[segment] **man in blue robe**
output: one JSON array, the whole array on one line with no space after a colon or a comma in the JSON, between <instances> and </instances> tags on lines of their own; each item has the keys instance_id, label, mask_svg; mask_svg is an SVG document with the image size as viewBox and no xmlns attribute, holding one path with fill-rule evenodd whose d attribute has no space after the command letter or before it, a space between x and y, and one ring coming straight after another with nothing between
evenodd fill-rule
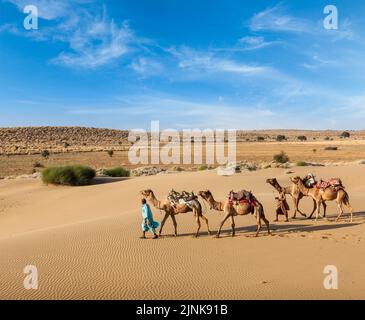
<instances>
[{"instance_id":1,"label":"man in blue robe","mask_svg":"<svg viewBox=\"0 0 365 320\"><path fill-rule=\"evenodd\" d=\"M159 227L159 223L153 219L153 215L149 205L147 204L146 199L142 198L142 223L141 225L143 234L142 235L141 239L146 239L146 232L151 231L152 231L153 235L154 235L153 239L157 239L158 237L156 233L155 229Z\"/></svg>"}]
</instances>

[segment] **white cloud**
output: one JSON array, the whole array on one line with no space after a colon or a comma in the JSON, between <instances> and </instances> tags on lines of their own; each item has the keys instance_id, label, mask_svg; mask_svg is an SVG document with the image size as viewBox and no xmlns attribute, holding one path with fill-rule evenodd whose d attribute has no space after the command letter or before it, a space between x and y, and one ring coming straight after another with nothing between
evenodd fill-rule
<instances>
[{"instance_id":1,"label":"white cloud","mask_svg":"<svg viewBox=\"0 0 365 320\"><path fill-rule=\"evenodd\" d=\"M250 29L254 31L273 31L304 33L312 32L313 28L309 22L303 19L295 17L285 13L281 4L274 7L267 9L256 14L251 18L250 25Z\"/></svg>"},{"instance_id":2,"label":"white cloud","mask_svg":"<svg viewBox=\"0 0 365 320\"><path fill-rule=\"evenodd\" d=\"M130 63L130 68L140 76L143 78L154 75L159 74L163 71L163 65L160 63L149 58L141 57L138 58L133 60L131 64Z\"/></svg>"},{"instance_id":3,"label":"white cloud","mask_svg":"<svg viewBox=\"0 0 365 320\"><path fill-rule=\"evenodd\" d=\"M32 1L26 0L5 0L17 6L20 11L23 11L24 7L30 4L35 5L38 9L39 17L47 20L51 20L67 16L72 9L72 4L84 3L88 1L82 1L78 0L74 1L66 0L30 0Z\"/></svg>"},{"instance_id":4,"label":"white cloud","mask_svg":"<svg viewBox=\"0 0 365 320\"><path fill-rule=\"evenodd\" d=\"M242 63L228 58L222 57L210 51L204 52L200 52L187 47L183 47L178 50L175 48L171 48L168 50L174 57L178 59L178 66L182 69L195 70L200 71L222 73L233 73L250 75L254 74L263 73L271 70L269 67L251 64Z\"/></svg>"},{"instance_id":5,"label":"white cloud","mask_svg":"<svg viewBox=\"0 0 365 320\"><path fill-rule=\"evenodd\" d=\"M50 61L52 63L74 68L84 68L93 69L110 63L125 56L130 52L138 47L142 41L137 38L126 22L118 23L108 17L104 6L101 11L99 7L91 6L86 6L92 2L88 0L79 0L75 1L63 0L38 0L31 2L39 8L40 17L48 20L52 20L53 24L41 28L37 31L20 33L19 30L16 34L27 36L39 41L46 41L63 42L69 47ZM27 2L26 0L8 0L17 6L21 11Z\"/></svg>"},{"instance_id":6,"label":"white cloud","mask_svg":"<svg viewBox=\"0 0 365 320\"><path fill-rule=\"evenodd\" d=\"M120 27L115 24L114 21L97 21L96 25L90 24L92 25L87 24L81 29L76 30L70 37L66 39L72 50L71 52L63 52L51 61L54 63L72 67L95 68L107 64L114 60L119 58L126 54L130 51L129 43L133 42L133 33L129 28L127 24L124 24Z\"/></svg>"},{"instance_id":7,"label":"white cloud","mask_svg":"<svg viewBox=\"0 0 365 320\"><path fill-rule=\"evenodd\" d=\"M269 42L265 41L265 38L261 36L247 36L240 38L238 42L240 46L244 46L236 49L241 49L239 48L246 50L255 50L267 47L273 44L280 43L276 41L274 42Z\"/></svg>"}]
</instances>

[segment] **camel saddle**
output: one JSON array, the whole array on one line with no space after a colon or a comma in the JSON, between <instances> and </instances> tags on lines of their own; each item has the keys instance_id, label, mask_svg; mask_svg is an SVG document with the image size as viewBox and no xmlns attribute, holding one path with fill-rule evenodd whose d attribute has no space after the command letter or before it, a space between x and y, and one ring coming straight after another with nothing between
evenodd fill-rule
<instances>
[{"instance_id":1,"label":"camel saddle","mask_svg":"<svg viewBox=\"0 0 365 320\"><path fill-rule=\"evenodd\" d=\"M316 185L317 188L323 190L328 189L326 188L331 187L337 190L345 187L342 184L342 183L341 179L337 178L331 178L331 179L323 181L324 180L320 180Z\"/></svg>"},{"instance_id":2,"label":"camel saddle","mask_svg":"<svg viewBox=\"0 0 365 320\"><path fill-rule=\"evenodd\" d=\"M175 206L179 204L185 204L192 208L194 207L194 203L197 198L197 196L192 192L181 191L183 192L181 193L180 193L174 190L171 190L168 196L169 201L171 202L172 206Z\"/></svg>"},{"instance_id":3,"label":"camel saddle","mask_svg":"<svg viewBox=\"0 0 365 320\"><path fill-rule=\"evenodd\" d=\"M255 198L251 192L245 190L241 190L237 192L235 192L232 190L228 195L229 203L231 204L235 203L236 205L246 203L250 204L253 208L256 204Z\"/></svg>"}]
</instances>

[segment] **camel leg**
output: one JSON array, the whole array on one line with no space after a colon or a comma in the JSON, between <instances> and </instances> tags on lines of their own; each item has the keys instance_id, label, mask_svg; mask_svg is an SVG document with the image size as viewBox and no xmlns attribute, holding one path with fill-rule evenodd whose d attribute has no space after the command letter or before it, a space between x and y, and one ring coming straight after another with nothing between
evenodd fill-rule
<instances>
[{"instance_id":1,"label":"camel leg","mask_svg":"<svg viewBox=\"0 0 365 320\"><path fill-rule=\"evenodd\" d=\"M216 238L219 238L220 236L221 230L223 226L226 221L231 215L231 213L229 212L227 213L226 214L220 225L219 229L217 233Z\"/></svg>"},{"instance_id":2,"label":"camel leg","mask_svg":"<svg viewBox=\"0 0 365 320\"><path fill-rule=\"evenodd\" d=\"M260 228L261 228L261 220L264 221L264 222L266 226L268 231L268 235L271 235L270 227L268 219L266 218L264 213L264 209L262 205L260 205L258 209L258 216ZM286 213L286 218L288 218L287 214L287 210ZM258 236L258 233L257 234Z\"/></svg>"},{"instance_id":3,"label":"camel leg","mask_svg":"<svg viewBox=\"0 0 365 320\"><path fill-rule=\"evenodd\" d=\"M165 213L165 215L161 223L160 229L159 232L159 236L161 236L164 225L166 221L169 216L169 213Z\"/></svg>"},{"instance_id":4,"label":"camel leg","mask_svg":"<svg viewBox=\"0 0 365 320\"><path fill-rule=\"evenodd\" d=\"M322 218L322 216L320 214L320 209L321 201L317 201L317 205L316 203L317 207L316 216L315 221L318 221L318 218Z\"/></svg>"},{"instance_id":5,"label":"camel leg","mask_svg":"<svg viewBox=\"0 0 365 320\"><path fill-rule=\"evenodd\" d=\"M327 220L326 217L327 204L324 202L322 202L322 204L324 211L323 217Z\"/></svg>"},{"instance_id":6,"label":"camel leg","mask_svg":"<svg viewBox=\"0 0 365 320\"><path fill-rule=\"evenodd\" d=\"M294 206L294 214L292 218L292 219L296 219L296 215L298 210L298 198L292 197Z\"/></svg>"},{"instance_id":7,"label":"camel leg","mask_svg":"<svg viewBox=\"0 0 365 320\"><path fill-rule=\"evenodd\" d=\"M211 232L209 228L208 220L202 213L200 217L205 221L205 222L207 226L209 236L210 234L211 236Z\"/></svg>"},{"instance_id":8,"label":"camel leg","mask_svg":"<svg viewBox=\"0 0 365 320\"><path fill-rule=\"evenodd\" d=\"M199 237L199 233L201 226L200 218L198 214L196 212L195 215L194 214L197 223L198 225L198 226L195 237L197 237L195 238Z\"/></svg>"},{"instance_id":9,"label":"camel leg","mask_svg":"<svg viewBox=\"0 0 365 320\"><path fill-rule=\"evenodd\" d=\"M302 212L299 208L299 203L301 198L297 198L296 203L297 201L296 206L297 213L298 211L302 216L306 218L308 216Z\"/></svg>"},{"instance_id":10,"label":"camel leg","mask_svg":"<svg viewBox=\"0 0 365 320\"><path fill-rule=\"evenodd\" d=\"M317 205L316 200L312 199L313 201L313 209L309 217L307 218L310 219L311 219L317 208Z\"/></svg>"},{"instance_id":11,"label":"camel leg","mask_svg":"<svg viewBox=\"0 0 365 320\"><path fill-rule=\"evenodd\" d=\"M258 235L261 229L261 221L260 214L258 214L257 217L257 230L255 236L256 237L258 237Z\"/></svg>"},{"instance_id":12,"label":"camel leg","mask_svg":"<svg viewBox=\"0 0 365 320\"><path fill-rule=\"evenodd\" d=\"M353 210L352 206L351 206L349 201L345 199L344 202L345 206L349 209L350 219L351 224L353 221Z\"/></svg>"},{"instance_id":13,"label":"camel leg","mask_svg":"<svg viewBox=\"0 0 365 320\"><path fill-rule=\"evenodd\" d=\"M337 206L338 206L340 212L337 218L336 218L335 222L339 222L338 221L341 217L343 213L342 202L339 200L335 201L337 202Z\"/></svg>"},{"instance_id":14,"label":"camel leg","mask_svg":"<svg viewBox=\"0 0 365 320\"><path fill-rule=\"evenodd\" d=\"M177 236L177 224L175 216L172 214L171 217L173 222L174 228L174 234L176 238Z\"/></svg>"},{"instance_id":15,"label":"camel leg","mask_svg":"<svg viewBox=\"0 0 365 320\"><path fill-rule=\"evenodd\" d=\"M235 223L233 215L231 217L231 221L232 233L232 237L236 236L235 235Z\"/></svg>"}]
</instances>

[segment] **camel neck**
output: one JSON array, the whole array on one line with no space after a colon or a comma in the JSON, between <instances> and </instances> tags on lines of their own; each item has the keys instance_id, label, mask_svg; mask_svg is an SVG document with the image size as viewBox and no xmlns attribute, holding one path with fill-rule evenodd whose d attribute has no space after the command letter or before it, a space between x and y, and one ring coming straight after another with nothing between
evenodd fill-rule
<instances>
[{"instance_id":1,"label":"camel neck","mask_svg":"<svg viewBox=\"0 0 365 320\"><path fill-rule=\"evenodd\" d=\"M300 181L299 179L298 184L298 185L300 192L301 192L305 195L308 195L309 190L304 184L301 179Z\"/></svg>"},{"instance_id":2,"label":"camel neck","mask_svg":"<svg viewBox=\"0 0 365 320\"><path fill-rule=\"evenodd\" d=\"M221 202L217 202L211 194L208 199L208 201L214 209L220 210L222 206L222 203Z\"/></svg>"},{"instance_id":3,"label":"camel neck","mask_svg":"<svg viewBox=\"0 0 365 320\"><path fill-rule=\"evenodd\" d=\"M153 205L155 208L159 208L159 199L158 201L154 194L153 192L151 195L151 201Z\"/></svg>"}]
</instances>

